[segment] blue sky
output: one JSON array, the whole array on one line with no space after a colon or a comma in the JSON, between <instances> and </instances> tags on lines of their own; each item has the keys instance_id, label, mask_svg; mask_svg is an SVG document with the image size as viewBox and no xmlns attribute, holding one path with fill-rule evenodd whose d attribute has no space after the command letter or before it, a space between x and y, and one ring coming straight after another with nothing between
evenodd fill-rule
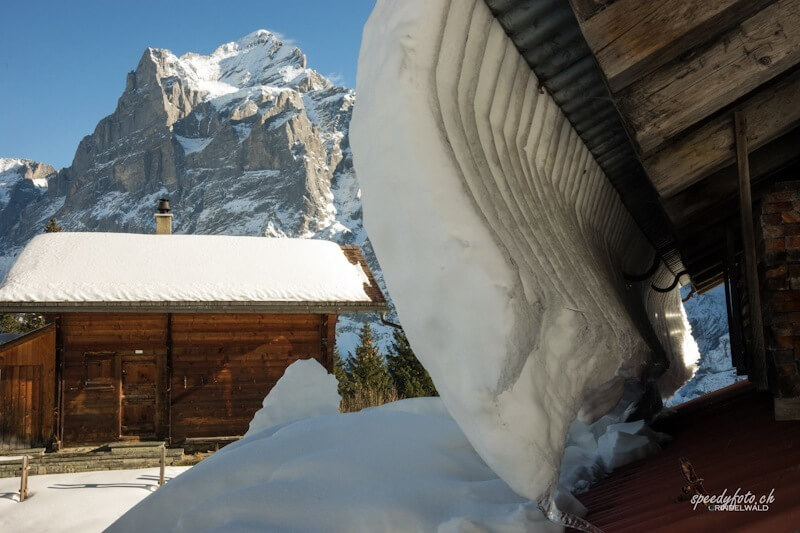
<instances>
[{"instance_id":1,"label":"blue sky","mask_svg":"<svg viewBox=\"0 0 800 533\"><path fill-rule=\"evenodd\" d=\"M112 112L125 85L126 72L134 69L146 47L168 48L179 55L189 51L208 54L219 45L239 38L259 28L280 33L298 45L308 57L309 66L347 86L354 87L357 60L362 28L376 0L195 0L191 1L155 0L91 0L4 0L0 6L0 20L5 21L0 36L0 157L23 157L51 164L58 168L70 165L80 138L91 133L99 120Z\"/></svg>"}]
</instances>

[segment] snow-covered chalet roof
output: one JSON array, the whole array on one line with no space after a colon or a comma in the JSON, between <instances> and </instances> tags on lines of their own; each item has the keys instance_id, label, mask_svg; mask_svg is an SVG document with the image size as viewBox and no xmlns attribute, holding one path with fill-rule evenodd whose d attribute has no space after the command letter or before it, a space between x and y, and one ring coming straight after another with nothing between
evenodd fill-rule
<instances>
[{"instance_id":1,"label":"snow-covered chalet roof","mask_svg":"<svg viewBox=\"0 0 800 533\"><path fill-rule=\"evenodd\" d=\"M206 235L152 235L117 233L77 233L62 232L37 235L24 249L0 286L0 311L84 311L105 310L168 311L313 312L364 312L385 310L385 300L357 247L342 247L332 242L318 240Z\"/></svg>"}]
</instances>

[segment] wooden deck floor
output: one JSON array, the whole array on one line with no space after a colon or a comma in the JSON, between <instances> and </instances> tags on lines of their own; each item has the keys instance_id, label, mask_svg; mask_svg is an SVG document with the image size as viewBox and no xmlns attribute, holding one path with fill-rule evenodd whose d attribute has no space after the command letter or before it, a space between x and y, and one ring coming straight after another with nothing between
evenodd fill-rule
<instances>
[{"instance_id":1,"label":"wooden deck floor","mask_svg":"<svg viewBox=\"0 0 800 533\"><path fill-rule=\"evenodd\" d=\"M631 532L800 532L800 421L776 422L773 417L772 396L757 391L746 381L716 392L681 405L674 416L662 422L655 428L671 435L673 439L661 453L620 468L608 478L577 498L589 509L587 519L606 533ZM699 505L696 511L690 502L679 500L685 481L680 468L680 457L688 457L709 495L734 492L739 487L742 493L749 491L758 496L767 495L774 489L774 500L768 511L712 512Z\"/></svg>"}]
</instances>

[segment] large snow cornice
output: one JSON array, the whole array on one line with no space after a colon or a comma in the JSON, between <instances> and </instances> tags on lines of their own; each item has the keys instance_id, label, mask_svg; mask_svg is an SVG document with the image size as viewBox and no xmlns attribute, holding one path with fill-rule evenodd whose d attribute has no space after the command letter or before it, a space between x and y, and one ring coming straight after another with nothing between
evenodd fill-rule
<instances>
[{"instance_id":1,"label":"large snow cornice","mask_svg":"<svg viewBox=\"0 0 800 533\"><path fill-rule=\"evenodd\" d=\"M593 420L620 401L624 381L658 374L654 369L670 361L670 372L660 380L664 396L688 378L696 349L687 329L678 292L655 293L648 284L626 285L621 273L646 271L654 253L605 175L552 98L540 90L539 81L482 0L380 0L366 25L362 44L351 133L355 167L362 185L365 223L411 345L433 377L447 407L483 459L519 493L534 500L553 494L568 426L577 416ZM669 284L672 275L662 266L652 280L662 286Z\"/></svg>"}]
</instances>

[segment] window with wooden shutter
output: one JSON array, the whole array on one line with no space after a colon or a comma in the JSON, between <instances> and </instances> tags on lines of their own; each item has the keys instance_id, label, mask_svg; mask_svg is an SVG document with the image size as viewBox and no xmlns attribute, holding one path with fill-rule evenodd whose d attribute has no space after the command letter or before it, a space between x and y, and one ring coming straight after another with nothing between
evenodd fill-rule
<instances>
[{"instance_id":1,"label":"window with wooden shutter","mask_svg":"<svg viewBox=\"0 0 800 533\"><path fill-rule=\"evenodd\" d=\"M86 352L84 355L84 389L114 389L113 374L113 360L116 352Z\"/></svg>"}]
</instances>

